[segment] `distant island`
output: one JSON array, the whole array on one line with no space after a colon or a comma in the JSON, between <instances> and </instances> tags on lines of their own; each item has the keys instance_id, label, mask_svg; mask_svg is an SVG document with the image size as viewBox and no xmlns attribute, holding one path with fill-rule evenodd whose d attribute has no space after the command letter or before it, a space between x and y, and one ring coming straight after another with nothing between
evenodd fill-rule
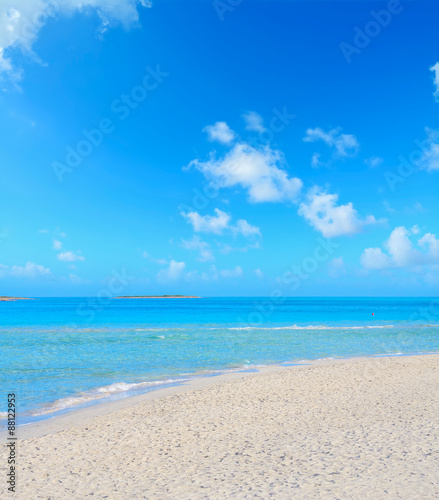
<instances>
[{"instance_id":1,"label":"distant island","mask_svg":"<svg viewBox=\"0 0 439 500\"><path fill-rule=\"evenodd\" d=\"M25 300L35 300L31 298L16 297L0 296L0 301L8 301Z\"/></svg>"},{"instance_id":2,"label":"distant island","mask_svg":"<svg viewBox=\"0 0 439 500\"><path fill-rule=\"evenodd\" d=\"M162 295L160 296L120 296L115 298L118 299L160 299L164 298L168 299L181 298L196 298L198 299L202 297L196 296L176 295Z\"/></svg>"}]
</instances>

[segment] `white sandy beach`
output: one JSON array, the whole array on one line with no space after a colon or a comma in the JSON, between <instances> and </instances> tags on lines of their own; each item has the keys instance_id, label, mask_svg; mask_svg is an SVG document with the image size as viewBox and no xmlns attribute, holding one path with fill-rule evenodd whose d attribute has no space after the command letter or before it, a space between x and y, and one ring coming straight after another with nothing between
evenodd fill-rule
<instances>
[{"instance_id":1,"label":"white sandy beach","mask_svg":"<svg viewBox=\"0 0 439 500\"><path fill-rule=\"evenodd\" d=\"M3 444L1 498L30 499L221 499L225 498L326 499L403 499L439 498L439 355L351 360L288 368L266 368L259 374L233 374L200 380L188 387L172 388L80 411L19 430L17 484L15 496L6 490L6 452Z\"/></svg>"}]
</instances>

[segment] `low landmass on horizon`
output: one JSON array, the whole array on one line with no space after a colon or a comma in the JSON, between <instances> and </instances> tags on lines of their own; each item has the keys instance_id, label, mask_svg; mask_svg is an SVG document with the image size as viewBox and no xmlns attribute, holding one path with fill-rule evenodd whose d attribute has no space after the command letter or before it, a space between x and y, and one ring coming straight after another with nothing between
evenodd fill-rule
<instances>
[{"instance_id":1,"label":"low landmass on horizon","mask_svg":"<svg viewBox=\"0 0 439 500\"><path fill-rule=\"evenodd\" d=\"M16 297L0 296L0 301L8 301L25 300L35 300L31 298L17 297Z\"/></svg>"},{"instance_id":2,"label":"low landmass on horizon","mask_svg":"<svg viewBox=\"0 0 439 500\"><path fill-rule=\"evenodd\" d=\"M118 299L150 299L165 298L169 299L170 298L201 298L200 296L182 295L154 295L152 296L120 296L115 298Z\"/></svg>"}]
</instances>

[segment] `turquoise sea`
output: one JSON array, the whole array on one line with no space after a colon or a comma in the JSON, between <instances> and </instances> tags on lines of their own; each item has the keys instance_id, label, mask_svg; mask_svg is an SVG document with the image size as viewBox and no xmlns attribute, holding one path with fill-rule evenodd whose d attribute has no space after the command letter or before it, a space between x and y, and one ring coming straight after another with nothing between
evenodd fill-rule
<instances>
[{"instance_id":1,"label":"turquoise sea","mask_svg":"<svg viewBox=\"0 0 439 500\"><path fill-rule=\"evenodd\" d=\"M3 396L3 406L6 411L7 393L15 392L18 405L18 423L23 424L98 402L132 395L202 376L208 376L232 370L252 369L264 365L316 359L384 355L405 355L439 352L439 299L427 298L290 298L289 299L252 298L155 299L108 299L104 301L93 298L40 298L30 301L0 302L0 380Z\"/></svg>"}]
</instances>

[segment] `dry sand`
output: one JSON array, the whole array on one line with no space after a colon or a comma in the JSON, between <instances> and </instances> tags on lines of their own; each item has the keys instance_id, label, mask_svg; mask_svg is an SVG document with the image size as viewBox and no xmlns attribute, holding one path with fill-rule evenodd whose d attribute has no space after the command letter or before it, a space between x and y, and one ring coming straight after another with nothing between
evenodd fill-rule
<instances>
[{"instance_id":1,"label":"dry sand","mask_svg":"<svg viewBox=\"0 0 439 500\"><path fill-rule=\"evenodd\" d=\"M439 355L358 360L283 369L273 368L257 375L243 374L201 381L197 388L174 388L172 393L164 391L86 410L22 430L18 448L17 495L9 494L6 489L6 471L1 471L0 498L35 499L221 499L225 498L324 499L403 499L439 498ZM1 466L7 461L3 450Z\"/></svg>"}]
</instances>

